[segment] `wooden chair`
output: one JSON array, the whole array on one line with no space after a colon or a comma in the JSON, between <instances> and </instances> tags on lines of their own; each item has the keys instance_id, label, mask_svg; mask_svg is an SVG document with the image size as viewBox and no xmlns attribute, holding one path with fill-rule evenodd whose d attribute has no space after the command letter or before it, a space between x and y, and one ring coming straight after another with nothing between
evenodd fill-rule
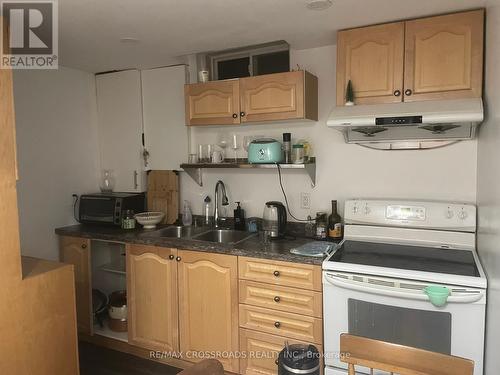
<instances>
[{"instance_id":1,"label":"wooden chair","mask_svg":"<svg viewBox=\"0 0 500 375\"><path fill-rule=\"evenodd\" d=\"M355 366L362 366L370 368L372 375L374 369L380 370L403 375L472 375L474 368L474 362L471 360L391 343L366 338L347 334L341 334L340 339L341 362L348 363L349 375L355 375Z\"/></svg>"}]
</instances>

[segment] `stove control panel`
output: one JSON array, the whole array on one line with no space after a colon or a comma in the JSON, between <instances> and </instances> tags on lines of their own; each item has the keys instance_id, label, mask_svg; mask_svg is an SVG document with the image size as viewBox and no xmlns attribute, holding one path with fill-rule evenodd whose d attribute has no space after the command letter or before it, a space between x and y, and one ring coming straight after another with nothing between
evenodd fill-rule
<instances>
[{"instance_id":1,"label":"stove control panel","mask_svg":"<svg viewBox=\"0 0 500 375\"><path fill-rule=\"evenodd\" d=\"M452 230L468 232L475 232L476 228L476 209L475 205L446 202L426 201L396 201L361 199L346 201L344 213L346 224L360 224L378 226L394 226L414 228L424 228L440 230Z\"/></svg>"}]
</instances>

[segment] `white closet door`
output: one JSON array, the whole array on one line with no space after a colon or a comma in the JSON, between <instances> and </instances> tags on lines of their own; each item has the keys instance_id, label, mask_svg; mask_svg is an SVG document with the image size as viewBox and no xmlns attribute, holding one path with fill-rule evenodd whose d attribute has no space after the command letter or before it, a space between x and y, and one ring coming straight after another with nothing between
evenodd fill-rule
<instances>
[{"instance_id":1,"label":"white closet door","mask_svg":"<svg viewBox=\"0 0 500 375\"><path fill-rule=\"evenodd\" d=\"M142 139L143 126L142 119L141 86L141 79L139 70L123 71L97 75L96 81L100 150L101 154L101 169L112 169L116 180L115 191L130 192L140 192L145 191L145 178Z\"/></svg>"},{"instance_id":2,"label":"white closet door","mask_svg":"<svg viewBox=\"0 0 500 375\"><path fill-rule=\"evenodd\" d=\"M143 116L145 139L145 146L149 153L148 169L159 170L178 170L181 163L186 162L188 157L188 129L185 123L184 100L184 85L186 81L186 69L185 65L174 66L145 70L141 71L142 77Z\"/></svg>"}]
</instances>

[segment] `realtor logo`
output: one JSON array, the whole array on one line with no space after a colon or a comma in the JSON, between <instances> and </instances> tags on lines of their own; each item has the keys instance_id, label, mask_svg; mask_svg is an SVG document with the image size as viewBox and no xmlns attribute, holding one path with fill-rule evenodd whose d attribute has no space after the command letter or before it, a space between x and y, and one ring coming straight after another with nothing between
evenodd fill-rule
<instances>
[{"instance_id":1,"label":"realtor logo","mask_svg":"<svg viewBox=\"0 0 500 375\"><path fill-rule=\"evenodd\" d=\"M9 1L1 1L1 14L6 25L1 30L0 68L25 69L58 69L58 28L57 1L44 1L28 2L17 0ZM7 36L3 35L7 31Z\"/></svg>"}]
</instances>

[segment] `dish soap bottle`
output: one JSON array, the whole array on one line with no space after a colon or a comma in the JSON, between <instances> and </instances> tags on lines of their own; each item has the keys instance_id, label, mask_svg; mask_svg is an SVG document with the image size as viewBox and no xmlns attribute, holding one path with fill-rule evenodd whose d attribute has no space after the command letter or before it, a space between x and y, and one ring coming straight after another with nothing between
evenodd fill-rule
<instances>
[{"instance_id":1,"label":"dish soap bottle","mask_svg":"<svg viewBox=\"0 0 500 375\"><path fill-rule=\"evenodd\" d=\"M182 222L184 226L188 226L192 225L192 215L191 210L189 206L189 203L186 199L184 202L184 205L182 217Z\"/></svg>"},{"instance_id":2,"label":"dish soap bottle","mask_svg":"<svg viewBox=\"0 0 500 375\"><path fill-rule=\"evenodd\" d=\"M211 224L211 211L212 213L211 206L211 198L207 195L204 200L203 208L204 216L204 223L207 227L208 226Z\"/></svg>"},{"instance_id":3,"label":"dish soap bottle","mask_svg":"<svg viewBox=\"0 0 500 375\"><path fill-rule=\"evenodd\" d=\"M237 208L234 211L234 229L239 230L245 230L245 224L244 211L241 207L239 202L234 202L237 204Z\"/></svg>"}]
</instances>

